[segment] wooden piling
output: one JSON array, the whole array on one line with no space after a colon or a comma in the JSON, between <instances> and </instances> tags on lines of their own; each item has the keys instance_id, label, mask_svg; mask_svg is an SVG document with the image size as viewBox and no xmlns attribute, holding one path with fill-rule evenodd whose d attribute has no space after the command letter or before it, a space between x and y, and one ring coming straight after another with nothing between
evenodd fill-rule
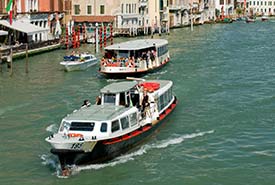
<instances>
[{"instance_id":1,"label":"wooden piling","mask_svg":"<svg viewBox=\"0 0 275 185\"><path fill-rule=\"evenodd\" d=\"M104 49L106 47L107 37L107 30L105 29L107 29L105 25L104 27Z\"/></svg>"},{"instance_id":2,"label":"wooden piling","mask_svg":"<svg viewBox=\"0 0 275 185\"><path fill-rule=\"evenodd\" d=\"M110 25L110 37L111 45L113 45L113 28L111 23Z\"/></svg>"},{"instance_id":3,"label":"wooden piling","mask_svg":"<svg viewBox=\"0 0 275 185\"><path fill-rule=\"evenodd\" d=\"M100 49L102 49L102 25L99 29L99 37Z\"/></svg>"},{"instance_id":4,"label":"wooden piling","mask_svg":"<svg viewBox=\"0 0 275 185\"><path fill-rule=\"evenodd\" d=\"M67 50L69 49L69 39L68 28L66 25L66 30L65 43Z\"/></svg>"},{"instance_id":5,"label":"wooden piling","mask_svg":"<svg viewBox=\"0 0 275 185\"><path fill-rule=\"evenodd\" d=\"M25 72L28 73L29 72L28 67L29 63L28 58L28 44L26 44L26 57L25 68Z\"/></svg>"},{"instance_id":6,"label":"wooden piling","mask_svg":"<svg viewBox=\"0 0 275 185\"><path fill-rule=\"evenodd\" d=\"M0 53L0 71L2 74L3 69L2 71L2 61L3 63L2 58L2 53Z\"/></svg>"},{"instance_id":7,"label":"wooden piling","mask_svg":"<svg viewBox=\"0 0 275 185\"><path fill-rule=\"evenodd\" d=\"M14 75L13 74L13 52L12 48L10 48L10 52L8 58L8 62L10 65L10 76Z\"/></svg>"}]
</instances>

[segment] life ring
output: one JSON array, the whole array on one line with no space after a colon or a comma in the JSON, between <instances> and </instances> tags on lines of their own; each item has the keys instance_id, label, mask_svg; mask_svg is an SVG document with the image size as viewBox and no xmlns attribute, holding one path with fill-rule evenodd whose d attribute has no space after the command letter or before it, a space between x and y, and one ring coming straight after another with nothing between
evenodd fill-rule
<instances>
[{"instance_id":1,"label":"life ring","mask_svg":"<svg viewBox=\"0 0 275 185\"><path fill-rule=\"evenodd\" d=\"M78 133L69 133L68 136L71 137L83 137L83 135Z\"/></svg>"},{"instance_id":2,"label":"life ring","mask_svg":"<svg viewBox=\"0 0 275 185\"><path fill-rule=\"evenodd\" d=\"M155 82L144 82L139 85L150 92L154 92L154 91L159 89L160 88L160 84Z\"/></svg>"}]
</instances>

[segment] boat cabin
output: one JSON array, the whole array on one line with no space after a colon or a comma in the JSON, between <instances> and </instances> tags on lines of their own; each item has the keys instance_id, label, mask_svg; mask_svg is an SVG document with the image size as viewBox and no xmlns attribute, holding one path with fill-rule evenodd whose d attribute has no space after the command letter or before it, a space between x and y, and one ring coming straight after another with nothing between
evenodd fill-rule
<instances>
[{"instance_id":1,"label":"boat cabin","mask_svg":"<svg viewBox=\"0 0 275 185\"><path fill-rule=\"evenodd\" d=\"M169 58L168 45L168 41L163 39L140 39L138 40L130 41L116 44L109 46L105 48L105 54L101 61L102 72L113 72L105 67L134 68L138 70L134 72L137 72L140 70L147 70L147 68L152 68L160 66L164 62ZM115 73L124 72L119 70ZM132 70L127 70L128 73Z\"/></svg>"},{"instance_id":2,"label":"boat cabin","mask_svg":"<svg viewBox=\"0 0 275 185\"><path fill-rule=\"evenodd\" d=\"M93 105L89 107L86 107L74 112L70 115L63 119L59 131L64 133L72 137L81 137L86 139L90 139L94 140L112 137L130 132L138 128L139 127L138 123L140 102L140 92L139 87L137 82L127 81L128 82L123 82L111 84L106 86L100 91L101 95L101 103L98 105Z\"/></svg>"},{"instance_id":3,"label":"boat cabin","mask_svg":"<svg viewBox=\"0 0 275 185\"><path fill-rule=\"evenodd\" d=\"M101 105L109 105L124 106L128 107L131 106L135 106L139 107L140 103L140 90L138 86L137 87L137 82L131 81L126 82L114 83L107 86L102 89L101 90Z\"/></svg>"}]
</instances>

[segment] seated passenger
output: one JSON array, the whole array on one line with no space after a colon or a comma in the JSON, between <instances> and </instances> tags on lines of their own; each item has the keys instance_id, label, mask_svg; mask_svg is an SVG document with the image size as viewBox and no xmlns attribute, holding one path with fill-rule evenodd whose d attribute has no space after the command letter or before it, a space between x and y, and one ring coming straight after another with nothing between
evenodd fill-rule
<instances>
[{"instance_id":1,"label":"seated passenger","mask_svg":"<svg viewBox=\"0 0 275 185\"><path fill-rule=\"evenodd\" d=\"M91 104L89 100L84 100L83 104L82 104L81 108L89 107Z\"/></svg>"}]
</instances>

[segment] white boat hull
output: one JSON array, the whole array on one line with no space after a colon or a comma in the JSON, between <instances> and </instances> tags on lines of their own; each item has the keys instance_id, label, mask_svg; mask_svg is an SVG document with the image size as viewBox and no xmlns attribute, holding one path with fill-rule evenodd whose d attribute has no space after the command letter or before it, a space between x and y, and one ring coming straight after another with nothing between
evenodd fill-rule
<instances>
[{"instance_id":1,"label":"white boat hull","mask_svg":"<svg viewBox=\"0 0 275 185\"><path fill-rule=\"evenodd\" d=\"M64 66L64 70L70 72L68 71L73 71L84 70L92 66L97 64L97 60L98 59L94 58L86 61L81 62L83 61L64 61L59 63L63 66Z\"/></svg>"}]
</instances>

